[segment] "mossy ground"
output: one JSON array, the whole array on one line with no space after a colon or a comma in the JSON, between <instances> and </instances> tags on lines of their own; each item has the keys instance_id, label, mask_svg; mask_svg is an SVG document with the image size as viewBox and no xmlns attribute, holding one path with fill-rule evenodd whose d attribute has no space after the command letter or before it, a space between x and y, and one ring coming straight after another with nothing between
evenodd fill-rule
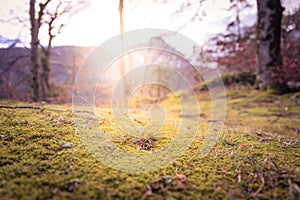
<instances>
[{"instance_id":1,"label":"mossy ground","mask_svg":"<svg viewBox=\"0 0 300 200\"><path fill-rule=\"evenodd\" d=\"M81 141L80 137L76 134L71 105L47 105L16 102L0 102L9 108L0 108L0 199L169 199L295 199L300 198L300 107L298 102L289 95L279 96L266 92L260 92L252 90L236 90L227 90L227 115L225 123L225 127L212 151L202 159L198 155L207 127L206 122L210 121L210 98L208 92L200 92L199 97L202 123L192 143L185 153L168 166L154 172L137 174L121 172L110 168L95 159L88 151ZM141 142L137 142L131 137L120 134L113 122L109 108L99 108L101 114L101 126L109 134L116 145L132 151L155 151L168 143L172 134L168 134L171 129L166 128L164 137L149 138L152 147L148 149L141 149ZM170 123L179 119L178 108L171 98L163 103L172 108L170 113L171 119ZM137 123L146 123L150 119L144 114L136 112L132 114ZM71 142L73 146L66 148L61 146L61 141ZM35 105L38 109L27 108Z\"/></svg>"}]
</instances>

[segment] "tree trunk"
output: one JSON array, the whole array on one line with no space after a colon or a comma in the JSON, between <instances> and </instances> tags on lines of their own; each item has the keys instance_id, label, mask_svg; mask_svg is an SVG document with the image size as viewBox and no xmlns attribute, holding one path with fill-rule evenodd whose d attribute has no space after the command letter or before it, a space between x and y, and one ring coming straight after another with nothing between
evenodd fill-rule
<instances>
[{"instance_id":1,"label":"tree trunk","mask_svg":"<svg viewBox=\"0 0 300 200\"><path fill-rule=\"evenodd\" d=\"M120 27L121 40L121 44L122 52L124 49L124 37L123 39L124 34L124 30L123 15L124 2L123 0L119 0L119 9ZM120 69L121 79L124 78L124 77L126 73L125 59L124 57L122 58L121 56L120 63ZM124 92L123 90L125 97L129 92L128 83L126 79L124 79Z\"/></svg>"},{"instance_id":2,"label":"tree trunk","mask_svg":"<svg viewBox=\"0 0 300 200\"><path fill-rule=\"evenodd\" d=\"M281 24L283 8L282 8L280 0L257 0L257 5L258 9L257 16L258 14L257 35L257 45L258 67L258 87L261 89L265 89L272 88L277 90L282 88L283 84L282 61L281 50L280 46L281 36Z\"/></svg>"},{"instance_id":3,"label":"tree trunk","mask_svg":"<svg viewBox=\"0 0 300 200\"><path fill-rule=\"evenodd\" d=\"M41 98L42 100L46 100L47 98L50 87L49 84L50 64L50 52L46 51L45 50L44 54L41 59L42 67L41 80Z\"/></svg>"},{"instance_id":4,"label":"tree trunk","mask_svg":"<svg viewBox=\"0 0 300 200\"><path fill-rule=\"evenodd\" d=\"M32 78L32 82L31 86L33 91L33 99L34 101L38 101L40 100L39 89L40 91L39 82L39 71L40 66L39 59L39 51L38 47L39 43L38 36L38 26L37 21L35 17L35 0L30 0L30 7L29 11L31 27L31 59L32 65L31 70Z\"/></svg>"},{"instance_id":5,"label":"tree trunk","mask_svg":"<svg viewBox=\"0 0 300 200\"><path fill-rule=\"evenodd\" d=\"M52 41L54 37L50 33L49 36L48 44L47 48L43 49L43 56L41 57L42 63L41 83L41 96L42 100L46 100L50 89L49 79L50 73L50 60L52 44Z\"/></svg>"}]
</instances>

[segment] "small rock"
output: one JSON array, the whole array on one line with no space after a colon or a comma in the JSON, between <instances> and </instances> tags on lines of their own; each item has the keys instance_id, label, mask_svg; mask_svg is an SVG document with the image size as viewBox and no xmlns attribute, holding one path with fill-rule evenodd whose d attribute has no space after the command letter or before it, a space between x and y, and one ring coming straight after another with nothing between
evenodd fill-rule
<instances>
[{"instance_id":1,"label":"small rock","mask_svg":"<svg viewBox=\"0 0 300 200\"><path fill-rule=\"evenodd\" d=\"M78 186L81 182L80 179L76 178L77 179L70 180L68 183L66 190L69 192L73 192Z\"/></svg>"},{"instance_id":2,"label":"small rock","mask_svg":"<svg viewBox=\"0 0 300 200\"><path fill-rule=\"evenodd\" d=\"M4 135L0 135L0 139L3 139L5 136Z\"/></svg>"},{"instance_id":3,"label":"small rock","mask_svg":"<svg viewBox=\"0 0 300 200\"><path fill-rule=\"evenodd\" d=\"M63 148L68 148L72 147L73 143L70 143L63 141L62 140L60 146Z\"/></svg>"},{"instance_id":4,"label":"small rock","mask_svg":"<svg viewBox=\"0 0 300 200\"><path fill-rule=\"evenodd\" d=\"M111 151L113 151L117 148L115 147L116 146L110 145L106 148L110 150Z\"/></svg>"}]
</instances>

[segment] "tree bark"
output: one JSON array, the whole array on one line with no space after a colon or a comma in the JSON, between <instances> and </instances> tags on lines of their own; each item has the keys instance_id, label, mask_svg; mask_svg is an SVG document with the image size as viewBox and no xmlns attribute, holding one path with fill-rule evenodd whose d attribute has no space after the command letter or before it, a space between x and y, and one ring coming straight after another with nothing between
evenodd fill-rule
<instances>
[{"instance_id":1,"label":"tree bark","mask_svg":"<svg viewBox=\"0 0 300 200\"><path fill-rule=\"evenodd\" d=\"M257 31L257 47L258 69L258 87L261 89L266 89L271 88L276 89L280 89L283 85L282 60L280 44L281 42L281 24L283 8L281 4L280 0L257 0L257 6L258 10L257 14L258 16Z\"/></svg>"},{"instance_id":2,"label":"tree bark","mask_svg":"<svg viewBox=\"0 0 300 200\"><path fill-rule=\"evenodd\" d=\"M121 40L121 44L122 52L124 49L124 27L123 16L124 0L119 0L119 10L120 28ZM124 57L120 59L120 69L121 79L125 76L126 72L125 59ZM124 92L123 90L125 97L129 92L128 81L125 78L124 83Z\"/></svg>"},{"instance_id":3,"label":"tree bark","mask_svg":"<svg viewBox=\"0 0 300 200\"><path fill-rule=\"evenodd\" d=\"M32 65L31 70L32 78L32 82L31 86L33 91L33 99L34 101L38 101L40 100L39 89L40 91L39 80L39 71L40 66L39 59L39 52L38 47L39 43L38 36L38 26L37 21L35 17L35 0L30 0L30 6L29 11L31 27L31 59Z\"/></svg>"},{"instance_id":4,"label":"tree bark","mask_svg":"<svg viewBox=\"0 0 300 200\"><path fill-rule=\"evenodd\" d=\"M49 83L50 67L50 61L51 47L48 51L48 47L43 53L43 55L41 59L42 67L41 78L40 76L41 82L41 96L42 100L46 100L49 92L50 87Z\"/></svg>"},{"instance_id":5,"label":"tree bark","mask_svg":"<svg viewBox=\"0 0 300 200\"><path fill-rule=\"evenodd\" d=\"M52 45L52 41L55 36L54 37L51 33L51 29L49 27L49 34L48 32L49 38L47 48L43 48L43 54L41 58L42 64L41 83L41 95L43 100L46 100L50 89L49 79L50 75L50 60Z\"/></svg>"}]
</instances>

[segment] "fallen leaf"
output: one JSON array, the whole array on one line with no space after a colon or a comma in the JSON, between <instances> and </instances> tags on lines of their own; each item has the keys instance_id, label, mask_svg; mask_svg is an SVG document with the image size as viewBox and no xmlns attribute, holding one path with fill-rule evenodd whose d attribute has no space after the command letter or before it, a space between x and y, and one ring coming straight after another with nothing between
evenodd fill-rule
<instances>
[{"instance_id":1,"label":"fallen leaf","mask_svg":"<svg viewBox=\"0 0 300 200\"><path fill-rule=\"evenodd\" d=\"M176 180L172 182L172 185L178 188L179 189L185 189L186 188L186 184L179 180Z\"/></svg>"},{"instance_id":2,"label":"fallen leaf","mask_svg":"<svg viewBox=\"0 0 300 200\"><path fill-rule=\"evenodd\" d=\"M145 195L147 195L147 196L152 194L152 189L150 185L148 183L146 186L147 191L146 191Z\"/></svg>"},{"instance_id":3,"label":"fallen leaf","mask_svg":"<svg viewBox=\"0 0 300 200\"><path fill-rule=\"evenodd\" d=\"M181 181L186 182L187 181L187 177L185 175L181 174L176 174L175 178L179 178Z\"/></svg>"},{"instance_id":4,"label":"fallen leaf","mask_svg":"<svg viewBox=\"0 0 300 200\"><path fill-rule=\"evenodd\" d=\"M187 177L185 175L181 174L176 174L176 176L174 176L172 183L172 185L178 188L179 189L185 189L186 187Z\"/></svg>"},{"instance_id":5,"label":"fallen leaf","mask_svg":"<svg viewBox=\"0 0 300 200\"><path fill-rule=\"evenodd\" d=\"M57 148L53 151L58 152L64 149L61 147L59 147Z\"/></svg>"}]
</instances>

